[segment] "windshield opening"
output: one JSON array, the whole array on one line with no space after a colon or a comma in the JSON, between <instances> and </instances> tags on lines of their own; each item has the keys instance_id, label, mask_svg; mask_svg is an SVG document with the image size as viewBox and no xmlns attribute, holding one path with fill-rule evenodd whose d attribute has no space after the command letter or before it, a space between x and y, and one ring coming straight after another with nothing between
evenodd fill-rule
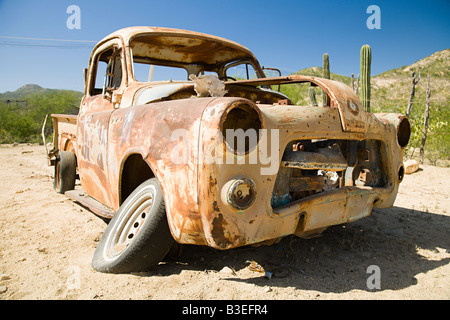
<instances>
[{"instance_id":1,"label":"windshield opening","mask_svg":"<svg viewBox=\"0 0 450 320\"><path fill-rule=\"evenodd\" d=\"M213 74L223 81L229 81L264 77L257 62L250 57L251 53L233 43L203 36L194 37L181 33L175 35L147 34L135 35L130 42L130 55L132 59L134 79L139 82L160 81L189 81L189 75L199 76L205 74Z\"/></svg>"},{"instance_id":2,"label":"windshield opening","mask_svg":"<svg viewBox=\"0 0 450 320\"><path fill-rule=\"evenodd\" d=\"M152 64L138 63L135 62L133 65L134 73L135 80L141 82L164 81L170 81L168 80L177 81L186 81L188 78L188 74L185 68L166 66Z\"/></svg>"}]
</instances>

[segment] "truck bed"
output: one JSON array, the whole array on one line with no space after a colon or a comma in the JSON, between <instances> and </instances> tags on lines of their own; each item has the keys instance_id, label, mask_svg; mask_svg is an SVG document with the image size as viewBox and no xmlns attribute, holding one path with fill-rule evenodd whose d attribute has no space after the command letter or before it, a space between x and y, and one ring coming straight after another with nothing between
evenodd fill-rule
<instances>
[{"instance_id":1,"label":"truck bed","mask_svg":"<svg viewBox=\"0 0 450 320\"><path fill-rule=\"evenodd\" d=\"M52 142L53 146L52 150L48 150L45 142L45 138L43 134L44 144L46 148L49 161L49 165L54 165L54 160L59 150L60 151L73 151L76 155L77 131L77 115L61 114L51 114L52 119L53 123L53 140ZM43 127L43 129L45 125L45 121Z\"/></svg>"}]
</instances>

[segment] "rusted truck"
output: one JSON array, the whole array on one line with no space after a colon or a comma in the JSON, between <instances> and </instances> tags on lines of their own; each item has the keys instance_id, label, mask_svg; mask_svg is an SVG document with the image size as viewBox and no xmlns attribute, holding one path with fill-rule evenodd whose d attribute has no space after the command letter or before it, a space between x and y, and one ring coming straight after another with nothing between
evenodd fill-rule
<instances>
[{"instance_id":1,"label":"rusted truck","mask_svg":"<svg viewBox=\"0 0 450 320\"><path fill-rule=\"evenodd\" d=\"M54 188L87 207L97 214L110 220L94 253L92 264L94 269L103 272L120 273L146 270L158 264L174 244L206 245L219 249L228 249L240 246L275 242L289 234L306 238L319 234L329 226L350 222L370 215L373 208L387 208L392 206L404 174L403 151L410 138L410 124L408 118L400 114L374 114L363 110L360 100L347 85L333 80L301 75L268 77L252 52L242 45L219 37L183 30L152 27L130 27L115 32L101 40L93 49L85 75L85 90L77 116L53 115L53 149L47 151L49 164L55 166ZM277 89L287 85L317 86L326 96L326 103L320 106L298 105Z\"/></svg>"}]
</instances>

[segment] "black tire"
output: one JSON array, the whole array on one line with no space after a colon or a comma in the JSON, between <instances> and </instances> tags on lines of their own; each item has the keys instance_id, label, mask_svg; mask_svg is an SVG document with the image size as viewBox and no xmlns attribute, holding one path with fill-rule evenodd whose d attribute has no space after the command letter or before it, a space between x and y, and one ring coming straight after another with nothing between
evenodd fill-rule
<instances>
[{"instance_id":1,"label":"black tire","mask_svg":"<svg viewBox=\"0 0 450 320\"><path fill-rule=\"evenodd\" d=\"M76 167L77 167L75 154L70 151L60 151L57 156L54 167L54 189L59 193L64 194L66 191L75 189L76 171Z\"/></svg>"},{"instance_id":2,"label":"black tire","mask_svg":"<svg viewBox=\"0 0 450 320\"><path fill-rule=\"evenodd\" d=\"M163 194L157 179L153 178L141 184L123 203L106 228L93 255L92 266L96 271L108 273L126 273L147 271L156 266L168 253L174 241L169 228L166 215Z\"/></svg>"}]
</instances>

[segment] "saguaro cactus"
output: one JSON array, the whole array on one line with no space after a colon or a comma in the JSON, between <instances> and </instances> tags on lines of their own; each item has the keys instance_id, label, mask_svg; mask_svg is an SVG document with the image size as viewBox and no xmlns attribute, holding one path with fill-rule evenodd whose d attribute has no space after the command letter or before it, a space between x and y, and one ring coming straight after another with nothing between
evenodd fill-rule
<instances>
[{"instance_id":1,"label":"saguaro cactus","mask_svg":"<svg viewBox=\"0 0 450 320\"><path fill-rule=\"evenodd\" d=\"M326 52L323 56L323 78L328 79L330 79L330 72L329 61L329 57L327 53ZM327 106L327 95L323 90L322 94L323 98L323 106Z\"/></svg>"},{"instance_id":2,"label":"saguaro cactus","mask_svg":"<svg viewBox=\"0 0 450 320\"><path fill-rule=\"evenodd\" d=\"M371 62L371 50L370 46L366 44L362 46L361 51L360 71L361 77L361 91L360 97L363 107L365 111L370 112L370 91L371 89L370 84Z\"/></svg>"},{"instance_id":3,"label":"saguaro cactus","mask_svg":"<svg viewBox=\"0 0 450 320\"><path fill-rule=\"evenodd\" d=\"M309 97L311 105L314 106L318 106L316 98L315 89L312 87L311 86L308 90Z\"/></svg>"}]
</instances>

